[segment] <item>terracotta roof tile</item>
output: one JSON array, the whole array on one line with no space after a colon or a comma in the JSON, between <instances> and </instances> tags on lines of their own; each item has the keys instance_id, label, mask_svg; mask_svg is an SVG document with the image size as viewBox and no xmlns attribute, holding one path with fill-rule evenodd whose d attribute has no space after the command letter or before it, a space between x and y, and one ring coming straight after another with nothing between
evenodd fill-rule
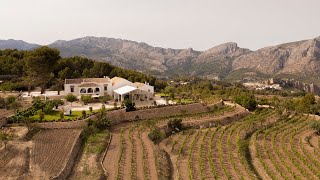
<instances>
[{"instance_id":1,"label":"terracotta roof tile","mask_svg":"<svg viewBox=\"0 0 320 180\"><path fill-rule=\"evenodd\" d=\"M77 79L66 79L66 84L80 84L84 82L100 83L108 83L110 82L110 78L79 78Z\"/></svg>"}]
</instances>

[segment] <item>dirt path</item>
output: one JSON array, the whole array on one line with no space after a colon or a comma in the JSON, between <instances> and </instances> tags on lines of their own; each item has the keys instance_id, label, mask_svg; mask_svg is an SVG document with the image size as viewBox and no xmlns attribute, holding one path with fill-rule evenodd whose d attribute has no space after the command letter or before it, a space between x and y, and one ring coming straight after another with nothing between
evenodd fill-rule
<instances>
[{"instance_id":1,"label":"dirt path","mask_svg":"<svg viewBox=\"0 0 320 180\"><path fill-rule=\"evenodd\" d=\"M155 159L153 143L151 141L148 137L148 132L146 131L145 130L142 134L142 140L145 144L146 149L148 158L148 165L149 169L150 177L151 180L156 180L158 179L157 172L156 164Z\"/></svg>"},{"instance_id":2,"label":"dirt path","mask_svg":"<svg viewBox=\"0 0 320 180\"><path fill-rule=\"evenodd\" d=\"M130 130L128 127L124 132L124 141L126 145L125 152L124 164L123 162L120 167L122 169L123 177L124 180L128 179L132 179L131 177L131 159L133 158L132 155L132 144L129 139L130 134ZM134 173L134 169L133 171L132 173Z\"/></svg>"},{"instance_id":3,"label":"dirt path","mask_svg":"<svg viewBox=\"0 0 320 180\"><path fill-rule=\"evenodd\" d=\"M143 150L143 146L140 140L139 139L139 131L137 128L133 135L133 139L135 143L135 147L136 157L135 156L136 162L136 176L138 180L143 179L144 179L144 165Z\"/></svg>"},{"instance_id":4,"label":"dirt path","mask_svg":"<svg viewBox=\"0 0 320 180\"><path fill-rule=\"evenodd\" d=\"M198 136L196 140L195 141L192 155L191 159L192 157L192 165L193 179L201 179L200 166L200 160L199 162L200 156L200 151L199 146L200 148L201 141L204 135L204 131L203 133L200 129L199 131L201 131Z\"/></svg>"},{"instance_id":5,"label":"dirt path","mask_svg":"<svg viewBox=\"0 0 320 180\"><path fill-rule=\"evenodd\" d=\"M107 172L108 178L108 179L112 180L116 179L118 166L117 162L118 162L120 147L120 134L119 129L118 131L114 131L112 134L112 139L108 150L104 159L103 164Z\"/></svg>"},{"instance_id":6,"label":"dirt path","mask_svg":"<svg viewBox=\"0 0 320 180\"><path fill-rule=\"evenodd\" d=\"M193 139L196 134L197 133L193 133L191 136L187 135L184 136L183 141L187 142L185 144L183 143L180 145L179 150L180 152L180 148L182 150L181 153L180 157L178 157L177 168L179 172L178 176L182 179L189 179L188 164L188 152L190 148L191 143Z\"/></svg>"},{"instance_id":7,"label":"dirt path","mask_svg":"<svg viewBox=\"0 0 320 180\"><path fill-rule=\"evenodd\" d=\"M173 178L176 179L175 177L177 177L177 169L176 164L177 158L176 154L173 153L172 148L173 142L179 138L181 136L179 135L174 135L172 139L171 138L171 143L166 141L161 142L159 145L159 147L165 151L169 156L172 163L173 168L172 175ZM178 147L177 145L176 147Z\"/></svg>"}]
</instances>

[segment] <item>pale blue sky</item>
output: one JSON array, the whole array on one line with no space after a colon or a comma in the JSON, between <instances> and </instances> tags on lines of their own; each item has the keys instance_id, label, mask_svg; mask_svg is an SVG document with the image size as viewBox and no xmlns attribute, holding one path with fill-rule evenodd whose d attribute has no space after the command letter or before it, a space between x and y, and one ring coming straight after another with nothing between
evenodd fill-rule
<instances>
[{"instance_id":1,"label":"pale blue sky","mask_svg":"<svg viewBox=\"0 0 320 180\"><path fill-rule=\"evenodd\" d=\"M236 42L242 47L254 49L286 42L312 38L320 36L320 20L319 16L320 6L320 0L111 0L0 0L0 39L21 39L31 43L48 44L59 39L68 40L85 36L97 36L127 39L147 43L154 46L177 48L187 48L191 47L197 50L204 50L225 42Z\"/></svg>"}]
</instances>

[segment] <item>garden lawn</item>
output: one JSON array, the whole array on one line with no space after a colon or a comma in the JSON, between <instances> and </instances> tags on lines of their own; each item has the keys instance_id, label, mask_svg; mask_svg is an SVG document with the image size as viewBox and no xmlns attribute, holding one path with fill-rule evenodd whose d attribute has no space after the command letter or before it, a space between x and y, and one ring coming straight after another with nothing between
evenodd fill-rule
<instances>
[{"instance_id":1,"label":"garden lawn","mask_svg":"<svg viewBox=\"0 0 320 180\"><path fill-rule=\"evenodd\" d=\"M60 111L53 111L53 112L49 114L45 114L43 121L52 121L59 120L60 118ZM65 120L71 120L82 117L82 111L72 111L72 115L70 116L66 116L65 114L64 119ZM35 121L40 120L39 115L35 115L30 118ZM90 115L91 114L89 110L85 112L88 114L86 115ZM92 112L96 112L99 110L95 110Z\"/></svg>"}]
</instances>

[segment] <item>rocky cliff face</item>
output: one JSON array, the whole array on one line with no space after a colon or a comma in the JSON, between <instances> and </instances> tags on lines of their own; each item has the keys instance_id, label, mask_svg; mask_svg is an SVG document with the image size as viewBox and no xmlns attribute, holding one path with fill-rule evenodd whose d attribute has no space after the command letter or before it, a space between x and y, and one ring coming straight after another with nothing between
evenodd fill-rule
<instances>
[{"instance_id":1,"label":"rocky cliff face","mask_svg":"<svg viewBox=\"0 0 320 180\"><path fill-rule=\"evenodd\" d=\"M290 43L269 47L264 48L245 55L239 57L235 59L232 65L234 70L246 68L256 70L266 74L285 74L314 75L319 73L320 67L320 37L313 39L309 40Z\"/></svg>"},{"instance_id":2,"label":"rocky cliff face","mask_svg":"<svg viewBox=\"0 0 320 180\"><path fill-rule=\"evenodd\" d=\"M318 86L313 83L310 84L301 82L293 79L277 79L279 80L275 80L274 82L281 85L283 87L290 87L302 90L306 92L309 92L314 93L319 95L320 94L320 90L319 86Z\"/></svg>"}]
</instances>

